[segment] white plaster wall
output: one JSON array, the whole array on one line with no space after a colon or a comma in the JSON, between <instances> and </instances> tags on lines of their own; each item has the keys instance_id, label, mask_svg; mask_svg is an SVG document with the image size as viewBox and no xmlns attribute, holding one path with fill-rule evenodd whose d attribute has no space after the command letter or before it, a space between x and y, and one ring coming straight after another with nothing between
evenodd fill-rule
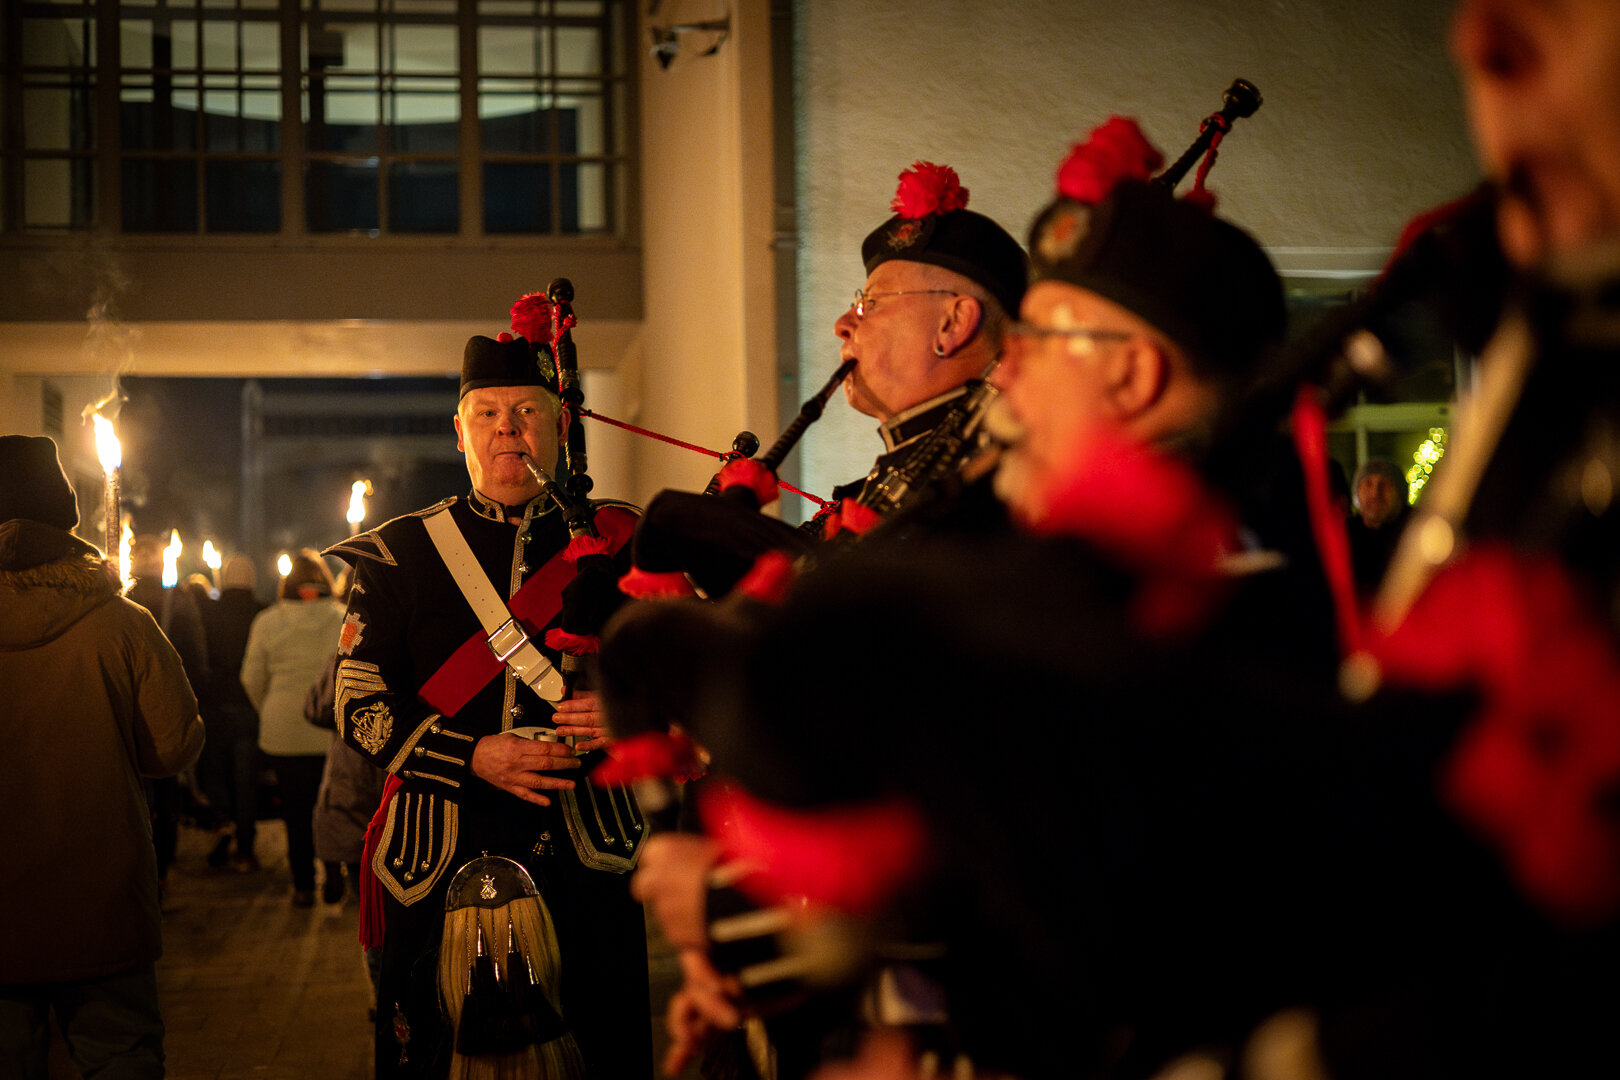
<instances>
[{"instance_id":1,"label":"white plaster wall","mask_svg":"<svg viewBox=\"0 0 1620 1080\"><path fill-rule=\"evenodd\" d=\"M917 158L953 165L972 194L971 207L998 219L1021 241L1033 216L1050 199L1052 176L1067 147L1112 113L1135 116L1169 161L1181 154L1234 76L1256 83L1265 101L1256 116L1237 122L1209 179L1222 213L1251 231L1281 265L1375 265L1411 215L1465 191L1475 182L1457 88L1443 45L1451 0L799 0L795 10L797 43L800 337L801 385L818 386L837 361L831 325L864 277L858 249L866 233L886 218L898 173ZM842 405L831 408L801 448L806 485L818 493L863 473L879 449L872 422Z\"/></svg>"},{"instance_id":2,"label":"white plaster wall","mask_svg":"<svg viewBox=\"0 0 1620 1080\"><path fill-rule=\"evenodd\" d=\"M633 421L689 442L725 451L740 428L767 429L775 419L775 340L769 7L765 0L678 0L643 18L643 26L704 21L729 14L731 29L722 47L712 56L700 55L714 39L699 33L683 40L680 56L664 71L643 52L641 62L642 239L645 312L636 373L626 381L640 392L626 402ZM642 504L660 488L701 489L715 469L716 460L647 440L637 440L631 497Z\"/></svg>"}]
</instances>

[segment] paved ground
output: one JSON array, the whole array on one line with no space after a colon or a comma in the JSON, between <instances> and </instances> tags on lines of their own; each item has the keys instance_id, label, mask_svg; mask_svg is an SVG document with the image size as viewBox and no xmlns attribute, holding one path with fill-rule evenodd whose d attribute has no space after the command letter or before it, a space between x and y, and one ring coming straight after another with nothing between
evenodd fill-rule
<instances>
[{"instance_id":1,"label":"paved ground","mask_svg":"<svg viewBox=\"0 0 1620 1080\"><path fill-rule=\"evenodd\" d=\"M302 909L292 907L285 857L285 834L279 822L263 822L256 847L264 869L244 874L208 868L205 857L212 838L198 830L182 828L178 860L171 870L164 920L165 955L158 967L160 995L167 1029L166 1048L170 1080L369 1080L373 1076L368 1014L372 993L356 937L356 902L351 893L342 904ZM654 932L650 936L655 1055L663 1053L662 1007L678 978L673 957ZM52 1077L70 1080L76 1075L59 1054L53 1055Z\"/></svg>"}]
</instances>

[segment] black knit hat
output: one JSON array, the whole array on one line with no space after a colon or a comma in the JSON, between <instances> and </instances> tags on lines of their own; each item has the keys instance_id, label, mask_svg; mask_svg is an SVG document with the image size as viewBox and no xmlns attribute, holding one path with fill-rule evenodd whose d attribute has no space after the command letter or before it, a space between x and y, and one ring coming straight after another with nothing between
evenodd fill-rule
<instances>
[{"instance_id":1,"label":"black knit hat","mask_svg":"<svg viewBox=\"0 0 1620 1080\"><path fill-rule=\"evenodd\" d=\"M898 259L938 266L961 275L985 288L1011 316L1016 314L1028 283L1028 265L1023 251L1010 234L990 218L966 209L968 191L960 187L953 169L919 161L901 175L899 189L891 206L899 212L868 235L862 245L862 256L867 274L886 261Z\"/></svg>"},{"instance_id":2,"label":"black knit hat","mask_svg":"<svg viewBox=\"0 0 1620 1080\"><path fill-rule=\"evenodd\" d=\"M21 518L44 523L66 531L73 530L79 519L76 496L59 461L56 444L50 438L20 435L0 435L0 522Z\"/></svg>"},{"instance_id":3,"label":"black knit hat","mask_svg":"<svg viewBox=\"0 0 1620 1080\"><path fill-rule=\"evenodd\" d=\"M1091 291L1128 309L1167 335L1207 374L1239 379L1252 373L1263 352L1282 337L1286 320L1281 282L1265 253L1247 233L1195 204L1176 199L1164 186L1127 179L1095 206L1062 197L1045 209L1035 222L1030 236L1031 281L1057 280Z\"/></svg>"},{"instance_id":4,"label":"black knit hat","mask_svg":"<svg viewBox=\"0 0 1620 1080\"><path fill-rule=\"evenodd\" d=\"M474 389L513 386L540 386L554 393L558 391L557 375L549 347L542 345L536 347L523 338L503 333L498 340L482 336L471 337L465 348L461 374L460 397Z\"/></svg>"}]
</instances>

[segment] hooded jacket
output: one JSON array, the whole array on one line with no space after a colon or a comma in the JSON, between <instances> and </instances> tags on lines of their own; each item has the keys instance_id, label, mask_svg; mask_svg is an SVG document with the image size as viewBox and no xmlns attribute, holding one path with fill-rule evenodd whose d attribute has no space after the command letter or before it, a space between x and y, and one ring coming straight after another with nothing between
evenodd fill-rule
<instances>
[{"instance_id":1,"label":"hooded jacket","mask_svg":"<svg viewBox=\"0 0 1620 1080\"><path fill-rule=\"evenodd\" d=\"M64 531L26 518L0 522L0 823L0 920L7 942L0 950L0 985L89 979L154 962L161 953L158 886L154 851L140 777L173 776L196 759L204 739L197 703L177 655L146 610L119 595L116 574L93 548Z\"/></svg>"}]
</instances>

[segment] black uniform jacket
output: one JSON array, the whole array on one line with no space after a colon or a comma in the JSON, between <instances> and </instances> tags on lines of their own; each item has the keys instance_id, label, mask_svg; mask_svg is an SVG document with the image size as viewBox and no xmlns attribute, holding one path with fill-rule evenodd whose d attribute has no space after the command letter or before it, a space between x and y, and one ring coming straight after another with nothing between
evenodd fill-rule
<instances>
[{"instance_id":1,"label":"black uniform jacket","mask_svg":"<svg viewBox=\"0 0 1620 1080\"><path fill-rule=\"evenodd\" d=\"M401 779L373 865L383 886L399 903L410 905L433 893L461 858L532 842L539 836L561 840L560 798L550 808L530 805L481 781L470 770L476 740L518 727L553 727L553 707L505 668L451 716L440 715L416 693L457 649L482 629L429 537L422 520L447 507L488 579L506 597L565 548L569 538L560 514L540 498L527 505L519 527L506 522L504 509L474 492L393 520L333 547L327 552L354 564L354 584L340 641L336 712L341 737L369 759ZM561 622L560 613L544 627L529 627L532 639L555 664L561 657L543 646L544 630ZM631 514L627 507L604 505L598 514ZM629 807L615 806L624 821Z\"/></svg>"}]
</instances>

